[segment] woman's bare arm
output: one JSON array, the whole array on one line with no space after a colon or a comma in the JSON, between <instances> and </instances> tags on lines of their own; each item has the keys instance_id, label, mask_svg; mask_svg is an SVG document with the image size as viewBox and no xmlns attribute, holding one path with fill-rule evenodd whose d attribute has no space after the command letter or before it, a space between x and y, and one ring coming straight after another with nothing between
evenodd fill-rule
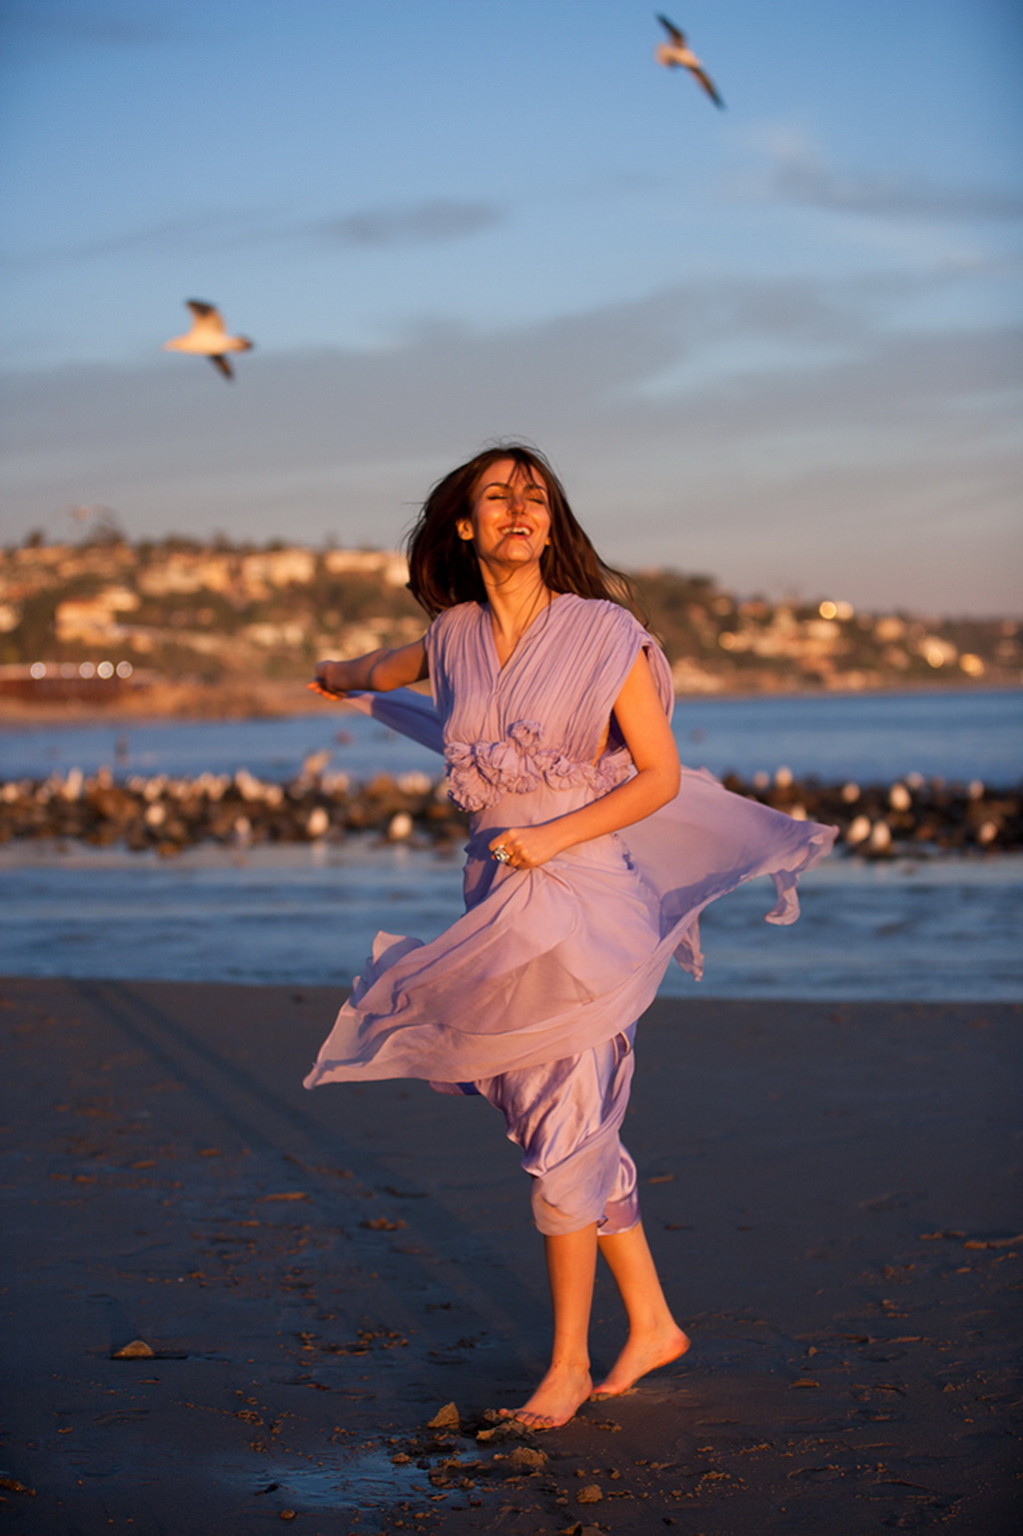
<instances>
[{"instance_id":1,"label":"woman's bare arm","mask_svg":"<svg viewBox=\"0 0 1023 1536\"><path fill-rule=\"evenodd\" d=\"M308 687L326 697L337 698L354 691L389 691L425 679L428 675L428 664L424 640L420 639L405 646L390 649L382 648L349 660L324 660L317 664L314 680Z\"/></svg>"},{"instance_id":2,"label":"woman's bare arm","mask_svg":"<svg viewBox=\"0 0 1023 1536\"><path fill-rule=\"evenodd\" d=\"M644 650L636 660L614 705L614 713L637 770L635 776L590 804L545 823L523 828L513 828L492 838L490 848L505 847L515 867L532 868L544 863L573 845L616 831L647 817L674 797L679 788L681 772L676 744Z\"/></svg>"}]
</instances>

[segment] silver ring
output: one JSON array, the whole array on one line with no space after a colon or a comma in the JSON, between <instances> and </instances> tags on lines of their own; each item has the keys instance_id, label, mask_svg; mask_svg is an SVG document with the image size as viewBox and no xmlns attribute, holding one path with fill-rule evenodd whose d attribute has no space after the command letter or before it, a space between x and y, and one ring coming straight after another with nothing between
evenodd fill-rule
<instances>
[{"instance_id":1,"label":"silver ring","mask_svg":"<svg viewBox=\"0 0 1023 1536\"><path fill-rule=\"evenodd\" d=\"M511 859L511 855L503 845L499 845L492 850L491 856L494 860L501 863L509 863Z\"/></svg>"}]
</instances>

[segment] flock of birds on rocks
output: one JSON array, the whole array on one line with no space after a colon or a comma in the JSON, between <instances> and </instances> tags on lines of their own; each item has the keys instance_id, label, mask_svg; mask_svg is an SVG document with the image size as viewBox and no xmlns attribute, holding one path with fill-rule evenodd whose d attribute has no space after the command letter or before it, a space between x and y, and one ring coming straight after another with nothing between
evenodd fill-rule
<instances>
[{"instance_id":1,"label":"flock of birds on rocks","mask_svg":"<svg viewBox=\"0 0 1023 1536\"><path fill-rule=\"evenodd\" d=\"M464 836L468 818L447 798L446 783L420 771L377 775L362 784L326 768L324 753L316 753L289 784L262 780L243 768L232 774L204 773L194 778L130 775L119 781L108 767L86 776L79 767L42 779L18 779L0 784L0 844L19 839L73 840L171 856L199 843L217 843L241 850L258 843L337 842L349 835L366 834L385 842L447 847ZM1023 848L1023 791L992 789L980 782L953 784L912 774L890 785L823 785L812 779L797 781L788 769L780 769L773 775L757 774L751 782L726 774L725 787L794 816L838 826L846 850L871 859L942 853L1004 852Z\"/></svg>"},{"instance_id":2,"label":"flock of birds on rocks","mask_svg":"<svg viewBox=\"0 0 1023 1536\"><path fill-rule=\"evenodd\" d=\"M233 380L234 372L229 354L251 350L255 344L246 336L231 336L217 307L203 300L191 299L184 302L192 315L192 325L189 331L163 343L164 349L208 358L227 380ZM668 40L656 47L654 58L665 68L684 68L689 72L716 106L723 109L724 103L700 60L690 48L685 34L665 16L658 14L657 19L665 31Z\"/></svg>"}]
</instances>

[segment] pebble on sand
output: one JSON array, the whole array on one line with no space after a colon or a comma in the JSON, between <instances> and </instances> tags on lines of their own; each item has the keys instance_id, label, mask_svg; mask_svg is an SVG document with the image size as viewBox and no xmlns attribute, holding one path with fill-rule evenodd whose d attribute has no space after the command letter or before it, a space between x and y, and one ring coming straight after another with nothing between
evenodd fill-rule
<instances>
[{"instance_id":1,"label":"pebble on sand","mask_svg":"<svg viewBox=\"0 0 1023 1536\"><path fill-rule=\"evenodd\" d=\"M536 1448L527 1446L517 1446L508 1457L509 1466L517 1468L527 1468L531 1470L538 1470L546 1466L549 1459L545 1452Z\"/></svg>"},{"instance_id":2,"label":"pebble on sand","mask_svg":"<svg viewBox=\"0 0 1023 1536\"><path fill-rule=\"evenodd\" d=\"M431 1429L458 1432L461 1426L460 1414L455 1403L451 1401L443 1406L428 1423L427 1427Z\"/></svg>"},{"instance_id":3,"label":"pebble on sand","mask_svg":"<svg viewBox=\"0 0 1023 1536\"><path fill-rule=\"evenodd\" d=\"M152 1347L145 1341L141 1339L135 1339L114 1352L110 1358L117 1359L150 1359L155 1358L155 1353Z\"/></svg>"}]
</instances>

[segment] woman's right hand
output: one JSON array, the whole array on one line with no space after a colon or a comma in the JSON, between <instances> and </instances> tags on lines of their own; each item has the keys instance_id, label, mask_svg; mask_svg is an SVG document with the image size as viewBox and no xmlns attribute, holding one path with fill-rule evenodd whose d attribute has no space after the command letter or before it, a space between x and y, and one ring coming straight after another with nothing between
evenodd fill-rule
<instances>
[{"instance_id":1,"label":"woman's right hand","mask_svg":"<svg viewBox=\"0 0 1023 1536\"><path fill-rule=\"evenodd\" d=\"M424 640L420 639L397 648L382 648L348 660L324 660L317 664L313 681L307 685L310 690L330 699L344 699L350 692L373 691L388 691L417 682L429 676Z\"/></svg>"},{"instance_id":2,"label":"woman's right hand","mask_svg":"<svg viewBox=\"0 0 1023 1536\"><path fill-rule=\"evenodd\" d=\"M318 663L315 670L314 680L307 685L309 690L331 699L343 698L353 685L351 678L347 675L349 668L349 663L333 660L325 660Z\"/></svg>"}]
</instances>

